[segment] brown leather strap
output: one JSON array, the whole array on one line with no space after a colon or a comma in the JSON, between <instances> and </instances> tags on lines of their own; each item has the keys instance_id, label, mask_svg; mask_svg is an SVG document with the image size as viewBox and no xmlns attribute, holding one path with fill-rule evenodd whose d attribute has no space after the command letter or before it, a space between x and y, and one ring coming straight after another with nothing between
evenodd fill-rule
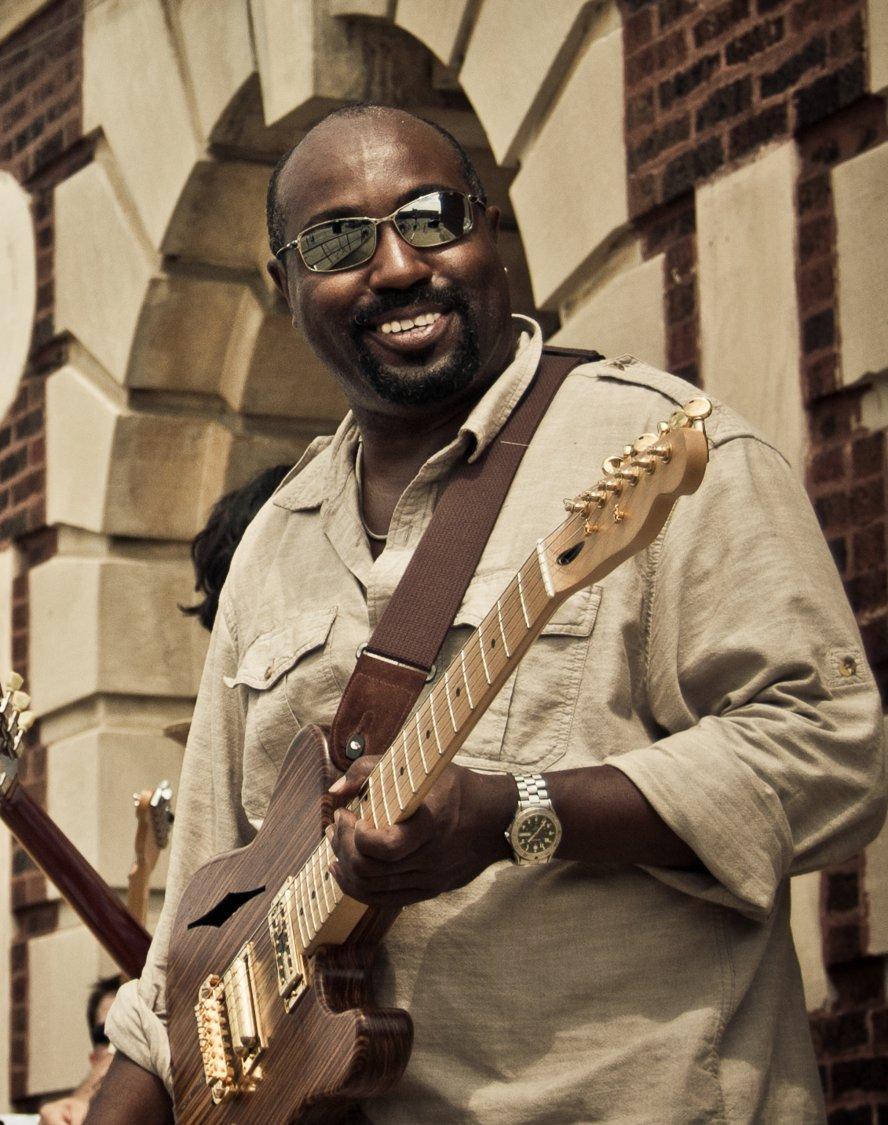
<instances>
[{"instance_id":1,"label":"brown leather strap","mask_svg":"<svg viewBox=\"0 0 888 1125\"><path fill-rule=\"evenodd\" d=\"M363 754L381 754L390 744L408 716L429 675L486 544L523 454L550 402L569 371L581 363L603 358L596 352L546 347L533 381L495 439L475 462L459 464L438 501L431 521L358 662L343 695L331 729L331 756L341 770Z\"/></svg>"}]
</instances>

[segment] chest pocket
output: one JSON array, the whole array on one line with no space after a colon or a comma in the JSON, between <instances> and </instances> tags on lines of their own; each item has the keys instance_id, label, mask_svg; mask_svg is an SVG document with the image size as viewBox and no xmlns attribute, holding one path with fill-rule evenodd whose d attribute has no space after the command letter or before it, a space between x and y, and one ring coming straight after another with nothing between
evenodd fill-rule
<instances>
[{"instance_id":1,"label":"chest pocket","mask_svg":"<svg viewBox=\"0 0 888 1125\"><path fill-rule=\"evenodd\" d=\"M227 687L245 692L246 710L243 755L243 804L248 817L263 818L283 758L294 736L306 722L324 721L328 701L339 699L324 649L338 609L332 608L308 614L258 635L245 651L235 675L224 680ZM304 707L292 705L301 694ZM297 673L304 690L296 683Z\"/></svg>"},{"instance_id":2,"label":"chest pocket","mask_svg":"<svg viewBox=\"0 0 888 1125\"><path fill-rule=\"evenodd\" d=\"M564 757L576 709L580 684L601 599L601 588L597 586L578 591L562 604L526 653L516 671L502 747L501 760L506 768L543 770Z\"/></svg>"}]
</instances>

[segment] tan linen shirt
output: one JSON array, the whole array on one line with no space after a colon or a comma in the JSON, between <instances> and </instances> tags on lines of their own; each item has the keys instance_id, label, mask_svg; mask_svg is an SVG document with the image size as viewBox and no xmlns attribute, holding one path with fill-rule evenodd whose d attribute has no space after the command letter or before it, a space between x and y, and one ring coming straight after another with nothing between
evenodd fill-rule
<instances>
[{"instance_id":1,"label":"tan linen shirt","mask_svg":"<svg viewBox=\"0 0 888 1125\"><path fill-rule=\"evenodd\" d=\"M653 546L562 605L468 740L457 761L484 770L528 772L610 763L622 769L702 860L707 873L559 862L535 869L497 863L466 887L404 910L385 942L378 964L377 1000L410 1010L416 1043L406 1076L391 1094L364 1107L377 1123L794 1122L823 1120L823 1109L789 923L788 876L851 855L875 836L885 813L880 704L842 588L806 496L779 453L727 408L717 403L708 425L712 458L699 492L681 500ZM110 1039L127 1055L169 1078L163 990L169 928L183 885L208 857L248 842L263 817L282 757L302 724L330 722L359 647L375 625L431 516L440 486L474 440L476 456L499 430L537 367L540 329L525 320L515 359L471 414L456 440L424 464L395 509L387 546L374 563L359 521L354 466L357 429L348 416L333 438L319 439L249 527L223 593L185 759L166 902L143 978L125 987L109 1018ZM539 539L562 522L562 500L595 483L602 460L699 392L676 378L628 358L576 368L561 388L526 454L451 630L439 667L463 644Z\"/></svg>"}]
</instances>

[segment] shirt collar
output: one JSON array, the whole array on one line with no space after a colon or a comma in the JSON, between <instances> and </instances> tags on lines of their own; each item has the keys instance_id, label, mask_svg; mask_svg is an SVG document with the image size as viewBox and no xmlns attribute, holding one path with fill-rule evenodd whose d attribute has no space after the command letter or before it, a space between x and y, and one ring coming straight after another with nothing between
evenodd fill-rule
<instances>
[{"instance_id":1,"label":"shirt collar","mask_svg":"<svg viewBox=\"0 0 888 1125\"><path fill-rule=\"evenodd\" d=\"M543 344L541 327L531 318L515 313L512 318L516 336L516 345L513 359L472 410L453 441L429 459L425 467L430 479L444 474L459 457L464 449L471 449L467 460L475 461L499 432L532 380L539 364ZM276 506L293 511L315 509L326 499L332 500L339 496L350 482L358 433L353 414L349 410L333 435L315 439L294 468L284 479L272 498Z\"/></svg>"}]
</instances>

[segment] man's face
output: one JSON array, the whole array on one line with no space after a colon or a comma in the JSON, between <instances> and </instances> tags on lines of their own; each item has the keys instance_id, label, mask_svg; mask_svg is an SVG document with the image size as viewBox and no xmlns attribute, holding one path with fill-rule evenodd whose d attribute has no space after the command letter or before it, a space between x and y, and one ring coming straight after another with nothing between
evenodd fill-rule
<instances>
[{"instance_id":1,"label":"man's face","mask_svg":"<svg viewBox=\"0 0 888 1125\"><path fill-rule=\"evenodd\" d=\"M512 337L507 283L495 242L498 212L473 205L474 228L454 242L428 249L411 247L388 222L377 227L377 248L369 262L331 274L308 271L295 248L286 253L286 270L271 264L272 273L286 297L295 323L340 382L351 403L379 411L387 406L410 407L452 400L467 388L499 372L511 356ZM279 182L279 198L286 220L286 242L314 223L332 217L386 215L417 196L440 188L469 193L456 155L446 140L422 122L393 113L334 118L308 136L286 166ZM418 317L421 323L405 331L390 330Z\"/></svg>"}]
</instances>

